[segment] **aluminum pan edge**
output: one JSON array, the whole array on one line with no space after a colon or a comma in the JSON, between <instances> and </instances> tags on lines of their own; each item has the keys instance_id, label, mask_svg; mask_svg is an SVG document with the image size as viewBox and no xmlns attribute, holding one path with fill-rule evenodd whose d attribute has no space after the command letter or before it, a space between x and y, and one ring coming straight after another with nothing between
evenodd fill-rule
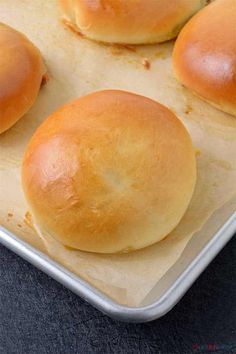
<instances>
[{"instance_id":1,"label":"aluminum pan edge","mask_svg":"<svg viewBox=\"0 0 236 354\"><path fill-rule=\"evenodd\" d=\"M14 252L41 270L78 295L99 310L110 317L121 321L138 323L147 322L159 318L169 312L182 297L202 272L226 244L232 237L236 230L236 211L206 245L198 255L181 274L167 291L163 294L159 300L147 306L139 307L129 307L120 305L82 279L58 264L45 255L15 236L4 228L0 227L0 243Z\"/></svg>"}]
</instances>

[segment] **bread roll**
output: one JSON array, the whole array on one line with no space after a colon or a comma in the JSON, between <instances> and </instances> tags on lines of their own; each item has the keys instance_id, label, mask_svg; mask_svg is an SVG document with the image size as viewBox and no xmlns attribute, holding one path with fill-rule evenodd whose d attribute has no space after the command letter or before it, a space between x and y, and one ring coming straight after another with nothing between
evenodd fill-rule
<instances>
[{"instance_id":1,"label":"bread roll","mask_svg":"<svg viewBox=\"0 0 236 354\"><path fill-rule=\"evenodd\" d=\"M176 42L173 56L174 68L177 79L184 85L196 94L214 106L223 111L236 116L236 0L216 0L201 11L188 22L181 32Z\"/></svg>"},{"instance_id":2,"label":"bread roll","mask_svg":"<svg viewBox=\"0 0 236 354\"><path fill-rule=\"evenodd\" d=\"M147 98L123 91L102 91L81 98L65 106L48 118L37 130L29 144L23 161L22 178L24 191L36 222L44 232L48 233L65 245L80 250L105 253L126 252L142 248L161 240L177 225L188 207L195 186L196 174L195 156L190 137L183 125L172 112L163 106Z\"/></svg>"},{"instance_id":3,"label":"bread roll","mask_svg":"<svg viewBox=\"0 0 236 354\"><path fill-rule=\"evenodd\" d=\"M112 0L60 0L66 18L70 20L80 32L89 38L97 41L126 44L139 44L163 42L175 37L181 28L193 14L206 4L206 0Z\"/></svg>"},{"instance_id":4,"label":"bread roll","mask_svg":"<svg viewBox=\"0 0 236 354\"><path fill-rule=\"evenodd\" d=\"M39 51L24 35L8 26L4 24L0 23L0 133L4 132L17 122L32 106L38 94L45 70L42 58Z\"/></svg>"}]
</instances>

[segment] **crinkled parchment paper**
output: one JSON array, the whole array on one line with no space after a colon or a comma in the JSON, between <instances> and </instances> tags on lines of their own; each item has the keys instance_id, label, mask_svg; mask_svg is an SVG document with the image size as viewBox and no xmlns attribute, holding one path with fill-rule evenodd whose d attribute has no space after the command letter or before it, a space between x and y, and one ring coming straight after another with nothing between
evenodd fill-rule
<instances>
[{"instance_id":1,"label":"crinkled parchment paper","mask_svg":"<svg viewBox=\"0 0 236 354\"><path fill-rule=\"evenodd\" d=\"M177 83L173 76L171 63L172 41L161 45L143 46L135 49L101 45L82 38L64 28L60 21L60 16L55 0L46 1L40 0L0 0L0 20L23 32L36 44L43 54L49 73L49 82L42 88L36 103L29 113L7 132L0 136L0 222L3 226L61 263L119 302L135 306L139 304L167 271L179 258L188 242L195 232L199 230L215 210L219 208L232 198L236 191L236 119L217 110L195 97ZM126 90L138 93L163 103L175 112L189 130L197 151L198 180L194 196L186 214L178 226L167 238L153 246L130 254L120 255L99 255L76 251L68 250L49 237L43 242L30 225L29 218L24 216L27 210L20 183L20 169L23 153L29 140L36 128L49 114L68 101L94 91L108 88ZM150 69L143 65L146 58L150 63Z\"/></svg>"}]
</instances>

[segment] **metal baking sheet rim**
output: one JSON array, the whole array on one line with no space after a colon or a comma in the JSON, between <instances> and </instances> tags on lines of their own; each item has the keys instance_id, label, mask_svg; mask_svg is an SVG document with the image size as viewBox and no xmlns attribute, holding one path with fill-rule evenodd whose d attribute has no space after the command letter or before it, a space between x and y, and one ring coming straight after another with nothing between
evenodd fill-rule
<instances>
[{"instance_id":1,"label":"metal baking sheet rim","mask_svg":"<svg viewBox=\"0 0 236 354\"><path fill-rule=\"evenodd\" d=\"M141 307L129 307L120 305L88 283L55 262L41 252L21 240L4 228L0 227L0 243L14 252L47 274L69 289L99 310L114 319L127 322L141 323L151 321L161 317L171 310L182 297L202 272L232 237L236 230L236 211L206 245L196 257L181 274L167 291L161 296L159 300L149 305Z\"/></svg>"}]
</instances>

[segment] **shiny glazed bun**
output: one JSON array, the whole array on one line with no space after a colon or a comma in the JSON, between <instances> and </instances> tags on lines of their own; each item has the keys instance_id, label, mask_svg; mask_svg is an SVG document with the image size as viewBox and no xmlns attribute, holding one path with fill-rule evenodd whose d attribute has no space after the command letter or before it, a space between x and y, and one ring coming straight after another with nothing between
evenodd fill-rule
<instances>
[{"instance_id":1,"label":"shiny glazed bun","mask_svg":"<svg viewBox=\"0 0 236 354\"><path fill-rule=\"evenodd\" d=\"M145 247L163 239L179 222L186 210L194 190L196 174L195 156L190 137L183 125L172 112L163 106L145 97L122 91L101 91L81 98L65 106L50 116L37 130L29 144L23 161L22 178L24 191L36 222L44 232L48 233L65 245L74 248L88 251L106 253L125 252Z\"/></svg>"},{"instance_id":2,"label":"shiny glazed bun","mask_svg":"<svg viewBox=\"0 0 236 354\"><path fill-rule=\"evenodd\" d=\"M173 55L175 75L180 82L209 103L223 111L236 116L236 0L216 0L201 11L188 22L181 32L176 42Z\"/></svg>"},{"instance_id":3,"label":"shiny glazed bun","mask_svg":"<svg viewBox=\"0 0 236 354\"><path fill-rule=\"evenodd\" d=\"M0 23L0 133L4 132L17 122L32 106L38 94L44 73L45 73L45 69L41 55L39 51L24 35L8 26L4 24Z\"/></svg>"},{"instance_id":4,"label":"shiny glazed bun","mask_svg":"<svg viewBox=\"0 0 236 354\"><path fill-rule=\"evenodd\" d=\"M67 19L71 21L80 32L89 38L98 41L113 43L134 44L156 43L165 41L175 37L181 28L193 14L206 4L206 0L112 0L60 0L62 8Z\"/></svg>"}]
</instances>

